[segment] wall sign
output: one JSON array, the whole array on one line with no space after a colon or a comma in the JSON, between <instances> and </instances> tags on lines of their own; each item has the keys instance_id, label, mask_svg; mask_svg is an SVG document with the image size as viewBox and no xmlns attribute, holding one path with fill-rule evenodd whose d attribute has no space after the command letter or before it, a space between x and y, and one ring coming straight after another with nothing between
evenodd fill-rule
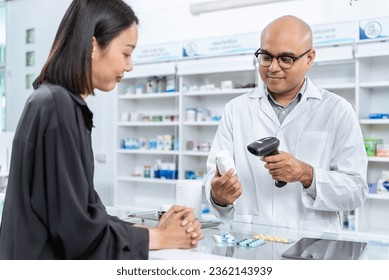
<instances>
[{"instance_id":1,"label":"wall sign","mask_svg":"<svg viewBox=\"0 0 389 280\"><path fill-rule=\"evenodd\" d=\"M181 58L180 54L181 46L180 42L175 42L171 43L166 43L155 45L137 46L134 51L132 56L134 64L146 63L166 61L176 60Z\"/></svg>"},{"instance_id":2,"label":"wall sign","mask_svg":"<svg viewBox=\"0 0 389 280\"><path fill-rule=\"evenodd\" d=\"M315 25L311 26L313 34L313 43L315 46L328 45L334 45L354 42L356 39L355 24L354 20L349 22L335 23L331 24L319 25Z\"/></svg>"},{"instance_id":3,"label":"wall sign","mask_svg":"<svg viewBox=\"0 0 389 280\"><path fill-rule=\"evenodd\" d=\"M359 39L362 40L376 39L389 38L389 17L384 17L380 18L370 19L364 20L360 20L359 23Z\"/></svg>"},{"instance_id":4,"label":"wall sign","mask_svg":"<svg viewBox=\"0 0 389 280\"><path fill-rule=\"evenodd\" d=\"M184 58L191 57L200 57L220 55L236 54L249 53L254 53L259 46L259 33L248 33L246 34L234 35L212 38L193 40L184 41L182 44L182 55Z\"/></svg>"}]
</instances>

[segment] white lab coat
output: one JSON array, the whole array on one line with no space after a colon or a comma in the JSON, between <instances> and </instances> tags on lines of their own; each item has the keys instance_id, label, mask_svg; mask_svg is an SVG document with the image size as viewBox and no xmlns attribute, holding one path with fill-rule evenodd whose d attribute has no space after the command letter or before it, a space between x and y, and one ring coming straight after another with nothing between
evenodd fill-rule
<instances>
[{"instance_id":1,"label":"white lab coat","mask_svg":"<svg viewBox=\"0 0 389 280\"><path fill-rule=\"evenodd\" d=\"M367 161L362 134L357 117L351 105L338 95L316 87L306 78L307 86L300 101L281 124L267 98L263 84L249 93L240 96L227 103L212 146L207 162L206 193L217 217L226 220L232 219L240 221L312 230L337 231L340 227L339 211L356 209L364 203L368 192L366 180ZM247 150L246 146L254 141L267 136L276 136L280 141L280 150L290 153L298 159L314 167L314 179L310 188L304 189L300 182L288 183L284 188L277 188L262 161ZM210 200L210 183L216 170L215 156L219 150L227 150L234 158L238 177L242 185L243 193L231 207L219 207Z\"/></svg>"}]
</instances>

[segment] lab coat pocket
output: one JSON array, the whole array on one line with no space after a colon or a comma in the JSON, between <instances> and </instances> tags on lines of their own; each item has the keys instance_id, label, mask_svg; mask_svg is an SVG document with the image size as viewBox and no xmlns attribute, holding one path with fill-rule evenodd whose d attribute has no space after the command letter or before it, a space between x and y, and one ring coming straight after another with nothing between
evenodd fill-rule
<instances>
[{"instance_id":1,"label":"lab coat pocket","mask_svg":"<svg viewBox=\"0 0 389 280\"><path fill-rule=\"evenodd\" d=\"M326 166L331 154L330 148L332 144L331 143L331 134L327 132L317 131L307 131L302 133L298 136L296 152L296 156L298 160L305 162L315 167L322 167Z\"/></svg>"}]
</instances>

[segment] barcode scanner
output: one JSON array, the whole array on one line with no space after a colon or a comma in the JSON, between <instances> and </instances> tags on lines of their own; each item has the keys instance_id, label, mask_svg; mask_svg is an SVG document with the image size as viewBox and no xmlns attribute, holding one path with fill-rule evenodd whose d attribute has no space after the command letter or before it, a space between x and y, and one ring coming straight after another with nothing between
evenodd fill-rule
<instances>
[{"instance_id":1,"label":"barcode scanner","mask_svg":"<svg viewBox=\"0 0 389 280\"><path fill-rule=\"evenodd\" d=\"M254 155L259 157L263 157L268 156L279 154L278 148L280 143L279 139L275 137L266 137L255 141L247 146L248 151ZM280 188L284 187L287 183L283 181L275 181L275 186L279 188Z\"/></svg>"}]
</instances>

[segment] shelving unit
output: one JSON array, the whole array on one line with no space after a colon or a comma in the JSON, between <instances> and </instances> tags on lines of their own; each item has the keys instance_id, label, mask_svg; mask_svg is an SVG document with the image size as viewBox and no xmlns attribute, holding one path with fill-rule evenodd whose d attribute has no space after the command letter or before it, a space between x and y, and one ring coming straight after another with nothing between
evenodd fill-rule
<instances>
[{"instance_id":1,"label":"shelving unit","mask_svg":"<svg viewBox=\"0 0 389 280\"><path fill-rule=\"evenodd\" d=\"M175 200L175 186L178 179L186 179L188 170L199 179L204 175L207 156L225 104L231 99L252 89L256 81L256 74L253 55L238 55L225 57L202 59L189 59L180 61L138 65L125 77L118 87L116 111L117 119L116 127L115 192L115 207L126 207L133 211L153 210L157 209L163 204L173 204ZM175 150L151 150L147 146L137 149L122 149L123 139L131 138L146 139L167 134L175 135ZM144 178L143 171L139 172L145 164L153 167L156 160L164 162L175 162L178 173L177 179ZM175 76L176 92L146 93L144 85L151 76ZM178 117L173 121L154 121L150 118L146 121L132 118L131 113L142 113L143 117L147 115L174 115ZM190 121L187 117L187 111L190 107L196 110L195 118ZM230 81L230 87L221 85L221 81ZM141 86L143 93L136 94L136 88ZM187 141L191 141L192 147L187 146Z\"/></svg>"},{"instance_id":2,"label":"shelving unit","mask_svg":"<svg viewBox=\"0 0 389 280\"><path fill-rule=\"evenodd\" d=\"M336 46L317 47L315 63L310 71L309 75L316 85L339 94L351 103L358 116L364 138L381 138L385 143L389 143L389 119L368 119L369 113L388 113L389 75L389 42L384 40L366 42L362 41ZM389 224L381 214L389 211L389 195L381 193L377 194L370 194L364 206L355 211L356 221L356 231L365 234L389 234ZM368 183L376 183L383 169L389 170L389 158L379 157L368 157Z\"/></svg>"},{"instance_id":3,"label":"shelving unit","mask_svg":"<svg viewBox=\"0 0 389 280\"><path fill-rule=\"evenodd\" d=\"M308 74L310 78L317 86L337 93L351 103L354 109L356 105L356 76L354 54L353 56L354 49L352 44L346 44L348 45L319 47L316 48L316 56L314 64Z\"/></svg>"},{"instance_id":4,"label":"shelving unit","mask_svg":"<svg viewBox=\"0 0 389 280\"><path fill-rule=\"evenodd\" d=\"M217 128L226 103L235 97L248 92L253 88L256 83L257 72L255 70L254 56L251 54L247 55L230 56L179 61L177 64L177 74L181 91L180 112L182 123L180 129L181 147L182 153L180 160L180 173L184 175L186 172L191 171L201 178L201 174L206 172L206 159ZM196 117L189 120L188 110L193 110L197 111Z\"/></svg>"},{"instance_id":5,"label":"shelving unit","mask_svg":"<svg viewBox=\"0 0 389 280\"><path fill-rule=\"evenodd\" d=\"M388 66L389 60L389 41L370 41L368 42L358 42L355 46L355 58L358 86L356 89L356 95L358 98L358 105L357 110L363 134L365 138L382 138L384 143L389 144L389 119L368 119L369 113L383 113L388 112L389 76L389 70ZM356 231L367 234L389 234L389 224L387 221L386 214L389 210L389 193L380 193L369 195L363 207L356 210ZM381 157L369 157L367 183L377 183L383 169L384 170L389 170L389 158Z\"/></svg>"},{"instance_id":6,"label":"shelving unit","mask_svg":"<svg viewBox=\"0 0 389 280\"><path fill-rule=\"evenodd\" d=\"M133 71L127 74L119 85L118 90L116 109L116 131L115 176L114 203L116 207L124 207L135 212L159 209L160 204L172 204L174 197L174 187L177 179L167 179L153 178L153 168L156 162L170 163L169 168L176 170L180 153L178 149L174 150L174 140L178 140L180 122L179 121L179 95L176 84L176 62L164 62L151 64L136 65ZM157 78L164 81L146 88L149 81ZM166 91L168 78L170 82L170 92ZM165 135L169 135L170 142L167 144ZM126 143L127 139L130 143L128 147ZM135 143L138 147L130 146ZM146 174L151 176L145 179Z\"/></svg>"}]
</instances>

